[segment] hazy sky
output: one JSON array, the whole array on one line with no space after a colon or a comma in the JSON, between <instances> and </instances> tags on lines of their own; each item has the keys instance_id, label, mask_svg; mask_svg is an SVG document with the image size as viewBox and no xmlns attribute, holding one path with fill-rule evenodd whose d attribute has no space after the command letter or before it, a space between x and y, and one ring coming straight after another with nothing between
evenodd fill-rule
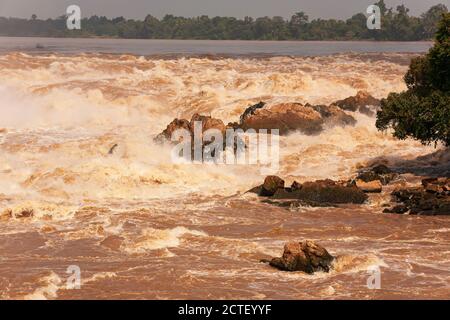
<instances>
[{"instance_id":1,"label":"hazy sky","mask_svg":"<svg viewBox=\"0 0 450 320\"><path fill-rule=\"evenodd\" d=\"M82 16L90 16L94 14L112 17L120 16L143 19L147 13L160 17L168 13L185 16L210 15L243 17L247 15L255 17L264 16L277 16L290 17L294 12L304 11L312 18L322 17L327 18L347 18L355 13L365 11L368 5L373 3L377 0L0 0L0 16L29 17L34 13L41 18L55 17L64 14L68 5L73 4L80 5L82 12ZM433 5L442 3L450 7L450 0L384 0L390 6L395 6L402 3L409 7L413 15L419 15Z\"/></svg>"}]
</instances>

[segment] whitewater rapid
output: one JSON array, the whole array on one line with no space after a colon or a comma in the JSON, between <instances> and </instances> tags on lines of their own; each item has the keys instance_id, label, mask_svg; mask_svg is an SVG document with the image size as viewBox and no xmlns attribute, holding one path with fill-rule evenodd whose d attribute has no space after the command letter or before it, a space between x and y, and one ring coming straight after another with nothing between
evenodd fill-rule
<instances>
[{"instance_id":1,"label":"whitewater rapid","mask_svg":"<svg viewBox=\"0 0 450 320\"><path fill-rule=\"evenodd\" d=\"M320 57L225 58L203 57L163 58L126 55L94 54L65 55L61 54L33 55L18 53L0 54L0 211L10 210L13 215L26 209L34 211L31 218L0 221L0 298L20 298L29 299L133 297L152 298L368 298L422 296L448 297L449 222L441 217L408 217L383 215L381 206L389 199L389 190L360 207L301 209L299 213L272 207L243 192L264 180L258 166L235 165L175 164L170 159L170 147L155 144L152 139L175 118L190 118L195 113L210 115L227 123L236 121L247 107L260 101L270 104L289 102L328 104L365 90L377 99L404 90L403 76L413 54L343 54ZM349 179L358 169L376 161L395 167L419 164L421 157L443 149L424 145L412 140L397 141L387 132L376 131L374 117L351 111L357 122L355 126L329 127L319 134L311 136L296 132L280 138L280 175L288 182L321 179ZM279 255L284 241L307 239L318 241L333 253L343 254L335 272L329 275L281 274L257 263L260 257ZM371 266L385 267L385 292L368 292L365 287L366 269ZM65 268L75 262L83 270L83 291L64 290ZM407 184L419 181L410 174L400 183ZM108 151L117 143L114 154Z\"/></svg>"}]
</instances>

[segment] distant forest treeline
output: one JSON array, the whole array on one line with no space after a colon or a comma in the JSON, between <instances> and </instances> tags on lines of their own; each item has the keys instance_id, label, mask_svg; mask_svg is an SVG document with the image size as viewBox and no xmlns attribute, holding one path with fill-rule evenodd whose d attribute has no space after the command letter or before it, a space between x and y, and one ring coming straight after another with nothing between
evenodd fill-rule
<instances>
[{"instance_id":1,"label":"distant forest treeline","mask_svg":"<svg viewBox=\"0 0 450 320\"><path fill-rule=\"evenodd\" d=\"M288 20L278 16L255 18L247 17L240 19L229 17L214 17L202 16L191 18L179 17L172 15L166 15L161 20L149 14L143 21L128 19L121 17L110 19L106 17L93 16L81 20L81 30L67 30L65 15L55 19L40 20L35 14L29 19L0 17L0 36L79 37L107 37L149 39L189 39L236 40L376 40L409 41L432 39L435 32L437 23L441 18L443 13L448 11L447 6L440 4L432 7L419 17L409 16L409 9L403 5L388 9L383 0L377 3L381 10L382 18L381 30L369 30L366 25L367 19L366 14L360 13L355 15L345 21L332 19L315 19L310 21L307 15L303 12L296 13Z\"/></svg>"}]
</instances>

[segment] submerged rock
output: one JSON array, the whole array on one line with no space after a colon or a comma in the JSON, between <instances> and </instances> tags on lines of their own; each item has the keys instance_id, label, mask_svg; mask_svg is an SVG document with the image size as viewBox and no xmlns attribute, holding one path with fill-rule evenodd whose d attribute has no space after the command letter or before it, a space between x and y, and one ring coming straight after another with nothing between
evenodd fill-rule
<instances>
[{"instance_id":1,"label":"submerged rock","mask_svg":"<svg viewBox=\"0 0 450 320\"><path fill-rule=\"evenodd\" d=\"M329 254L327 250L318 244L312 241L307 240L302 242L290 242L285 244L282 257L278 258L273 258L270 260L261 260L262 262L269 263L269 265L283 271L301 271L310 274L320 271L325 272L329 272L332 267L332 263L335 258Z\"/></svg>"}]
</instances>

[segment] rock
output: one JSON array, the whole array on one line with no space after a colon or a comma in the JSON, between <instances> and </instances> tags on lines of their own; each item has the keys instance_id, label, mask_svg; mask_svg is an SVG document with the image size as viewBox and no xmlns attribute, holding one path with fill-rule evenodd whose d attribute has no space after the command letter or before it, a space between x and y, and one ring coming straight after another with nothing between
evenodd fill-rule
<instances>
[{"instance_id":1,"label":"rock","mask_svg":"<svg viewBox=\"0 0 450 320\"><path fill-rule=\"evenodd\" d=\"M226 131L226 127L222 121L222 120L202 115L197 113L192 116L190 121L183 119L175 119L168 125L164 131L157 136L154 140L157 142L171 141L171 138L174 132L177 130L183 129L188 131L192 137L194 136L195 122L201 122L201 134L210 129L216 129L220 131L224 136Z\"/></svg>"},{"instance_id":2,"label":"rock","mask_svg":"<svg viewBox=\"0 0 450 320\"><path fill-rule=\"evenodd\" d=\"M397 178L398 174L391 171L387 166L383 165L379 165L369 168L367 168L361 171L356 178L356 180L360 180L364 182L368 182L375 181L377 180L381 182L382 185L386 185Z\"/></svg>"},{"instance_id":3,"label":"rock","mask_svg":"<svg viewBox=\"0 0 450 320\"><path fill-rule=\"evenodd\" d=\"M285 135L293 131L300 131L305 134L312 135L320 133L323 129L324 123L341 126L352 125L356 123L355 119L336 106L327 106L323 105L313 106L309 104L303 105L299 103L284 103L268 106L262 102L247 108L241 116L239 126L244 130L253 129L257 130L264 129L278 129L281 135Z\"/></svg>"},{"instance_id":4,"label":"rock","mask_svg":"<svg viewBox=\"0 0 450 320\"><path fill-rule=\"evenodd\" d=\"M269 108L256 108L253 111L241 116L241 128L244 130L252 129L256 130L267 129L278 129L280 134L281 135L285 135L292 131L300 131L306 134L319 134L323 129L323 124L324 122L319 112L315 111L312 107L308 107L298 103L283 103L281 104L274 105Z\"/></svg>"},{"instance_id":5,"label":"rock","mask_svg":"<svg viewBox=\"0 0 450 320\"><path fill-rule=\"evenodd\" d=\"M357 181L356 179L356 186L362 190L363 192L370 193L380 193L382 190L382 183L378 180L367 182L358 179Z\"/></svg>"},{"instance_id":6,"label":"rock","mask_svg":"<svg viewBox=\"0 0 450 320\"><path fill-rule=\"evenodd\" d=\"M238 124L242 125L248 118L254 114L255 114L256 110L261 109L265 106L265 103L263 102L258 102L260 103L251 106L247 108L244 112L240 117L240 123Z\"/></svg>"},{"instance_id":7,"label":"rock","mask_svg":"<svg viewBox=\"0 0 450 320\"><path fill-rule=\"evenodd\" d=\"M330 255L326 249L312 241L307 240L302 242L290 242L285 245L282 257L278 258L273 258L269 261L263 259L262 262L268 262L271 266L283 271L301 271L310 274L320 271L329 272L332 267L332 264L334 257Z\"/></svg>"},{"instance_id":8,"label":"rock","mask_svg":"<svg viewBox=\"0 0 450 320\"><path fill-rule=\"evenodd\" d=\"M365 114L373 116L376 113L369 106L378 107L381 105L380 101L364 91L359 91L356 95L345 99L334 102L333 104L339 107L344 110L349 111L358 111Z\"/></svg>"},{"instance_id":9,"label":"rock","mask_svg":"<svg viewBox=\"0 0 450 320\"><path fill-rule=\"evenodd\" d=\"M192 117L190 121L190 128L192 133L193 133L194 127L195 122L201 122L202 124L202 133L203 133L208 130L212 129L216 129L220 131L224 136L225 134L226 127L224 124L222 120L210 117L211 116L204 116L197 113L192 116Z\"/></svg>"},{"instance_id":10,"label":"rock","mask_svg":"<svg viewBox=\"0 0 450 320\"><path fill-rule=\"evenodd\" d=\"M409 211L408 207L404 205L397 205L390 209L386 209L382 212L385 213L390 213L403 214Z\"/></svg>"},{"instance_id":11,"label":"rock","mask_svg":"<svg viewBox=\"0 0 450 320\"><path fill-rule=\"evenodd\" d=\"M385 212L394 213L403 213L409 211L409 214L414 215L450 215L450 189L448 188L450 180L449 178L436 178L432 179L426 179L422 180L422 186L416 188L396 189L391 195L395 201L402 204L397 205L390 209L385 210ZM401 205L405 208L400 208ZM404 211L402 212L396 212L398 211Z\"/></svg>"},{"instance_id":12,"label":"rock","mask_svg":"<svg viewBox=\"0 0 450 320\"><path fill-rule=\"evenodd\" d=\"M331 180L320 180L312 182L306 182L302 184L294 182L290 188L284 188L284 182L280 177L270 176L265 179L266 188L263 184L248 191L259 194L261 196L271 197L265 202L284 207L305 205L317 207L332 206L336 204L343 204L348 203L363 204L369 197L359 188L355 185L349 185Z\"/></svg>"},{"instance_id":13,"label":"rock","mask_svg":"<svg viewBox=\"0 0 450 320\"><path fill-rule=\"evenodd\" d=\"M424 179L422 180L422 184L425 190L425 191L433 193L445 193L450 191L450 178L433 178L429 179Z\"/></svg>"},{"instance_id":14,"label":"rock","mask_svg":"<svg viewBox=\"0 0 450 320\"><path fill-rule=\"evenodd\" d=\"M316 106L312 106L313 109L320 113L325 122L329 123L335 126L354 126L357 122L355 118L345 112L341 109L334 105L327 106L323 105L318 105Z\"/></svg>"},{"instance_id":15,"label":"rock","mask_svg":"<svg viewBox=\"0 0 450 320\"><path fill-rule=\"evenodd\" d=\"M303 183L301 189L297 190L284 190L287 193L283 193L283 190L279 190L276 193L273 198L276 199L296 199L313 203L341 204L348 203L353 203L360 204L365 202L368 197L362 190L355 186L346 186L329 179L327 180L320 180L312 182L307 182Z\"/></svg>"},{"instance_id":16,"label":"rock","mask_svg":"<svg viewBox=\"0 0 450 320\"><path fill-rule=\"evenodd\" d=\"M190 123L190 122L184 119L174 119L166 128L162 133L158 134L154 141L158 143L162 143L167 141L170 142L171 140L172 135L175 131L180 129L184 129L190 132L191 132Z\"/></svg>"},{"instance_id":17,"label":"rock","mask_svg":"<svg viewBox=\"0 0 450 320\"><path fill-rule=\"evenodd\" d=\"M380 164L375 166L371 169L373 173L381 175L389 174L393 173L391 169L389 169L386 165Z\"/></svg>"},{"instance_id":18,"label":"rock","mask_svg":"<svg viewBox=\"0 0 450 320\"><path fill-rule=\"evenodd\" d=\"M293 191L300 190L302 187L302 185L296 181L294 181L291 186L291 190Z\"/></svg>"},{"instance_id":19,"label":"rock","mask_svg":"<svg viewBox=\"0 0 450 320\"><path fill-rule=\"evenodd\" d=\"M273 196L278 189L283 189L285 184L285 181L277 176L267 176L265 179L260 192L259 195L262 196Z\"/></svg>"}]
</instances>

